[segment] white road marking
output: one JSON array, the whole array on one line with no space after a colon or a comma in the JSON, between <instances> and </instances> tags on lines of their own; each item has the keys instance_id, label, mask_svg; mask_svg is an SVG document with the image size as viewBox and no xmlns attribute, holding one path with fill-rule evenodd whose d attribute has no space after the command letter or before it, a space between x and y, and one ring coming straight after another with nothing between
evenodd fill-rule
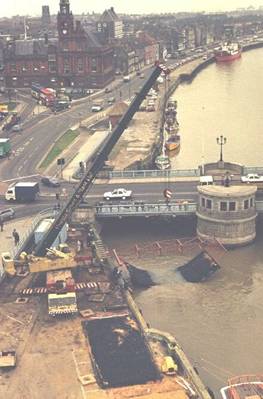
<instances>
[{"instance_id":1,"label":"white road marking","mask_svg":"<svg viewBox=\"0 0 263 399\"><path fill-rule=\"evenodd\" d=\"M41 175L37 174L33 174L35 175L31 175L19 177L20 181L22 179L25 179L34 177L38 177ZM15 181L19 179L17 178L13 178L11 179L4 180L1 182L5 183Z\"/></svg>"}]
</instances>

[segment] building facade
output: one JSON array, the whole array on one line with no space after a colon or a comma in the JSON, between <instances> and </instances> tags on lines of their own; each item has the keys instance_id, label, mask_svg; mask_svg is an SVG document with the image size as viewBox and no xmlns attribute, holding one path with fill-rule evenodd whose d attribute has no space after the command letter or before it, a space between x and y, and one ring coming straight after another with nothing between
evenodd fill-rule
<instances>
[{"instance_id":1,"label":"building facade","mask_svg":"<svg viewBox=\"0 0 263 399\"><path fill-rule=\"evenodd\" d=\"M70 9L70 5L69 0L60 0L60 8L57 17L57 25L58 39L53 40L49 40L47 36L43 39L17 40L8 43L4 52L4 74L7 87L25 87L30 86L32 82L54 87L74 87L101 88L114 79L114 50L112 46L101 44L93 32L86 32L79 21L74 22L74 17Z\"/></svg>"}]
</instances>

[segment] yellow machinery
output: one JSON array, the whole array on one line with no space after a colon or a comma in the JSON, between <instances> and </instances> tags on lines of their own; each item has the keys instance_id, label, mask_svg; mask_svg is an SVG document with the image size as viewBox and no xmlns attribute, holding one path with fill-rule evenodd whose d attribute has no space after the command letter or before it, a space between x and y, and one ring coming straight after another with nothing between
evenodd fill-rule
<instances>
[{"instance_id":1,"label":"yellow machinery","mask_svg":"<svg viewBox=\"0 0 263 399\"><path fill-rule=\"evenodd\" d=\"M65 248L63 248L63 251L51 248L47 250L47 257L37 257L33 255L30 255L25 252L22 252L18 260L13 260L9 252L2 253L2 261L3 267L6 273L12 276L14 276L19 268L27 269L29 272L33 273L49 271L54 270L74 268L85 263L88 259L81 259L75 256L75 254L71 252L66 253L64 252Z\"/></svg>"}]
</instances>

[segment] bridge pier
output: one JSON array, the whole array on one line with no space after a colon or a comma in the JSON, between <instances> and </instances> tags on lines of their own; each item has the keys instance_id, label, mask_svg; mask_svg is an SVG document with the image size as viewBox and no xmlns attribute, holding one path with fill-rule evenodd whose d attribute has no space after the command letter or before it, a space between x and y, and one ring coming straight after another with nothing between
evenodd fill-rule
<instances>
[{"instance_id":1,"label":"bridge pier","mask_svg":"<svg viewBox=\"0 0 263 399\"><path fill-rule=\"evenodd\" d=\"M255 195L257 188L253 186L232 186L228 187L222 186L198 186L199 198L196 215L197 215L197 235L203 239L217 239L223 244L227 246L232 246L245 245L253 241L256 236L256 220L257 214L255 204Z\"/></svg>"}]
</instances>

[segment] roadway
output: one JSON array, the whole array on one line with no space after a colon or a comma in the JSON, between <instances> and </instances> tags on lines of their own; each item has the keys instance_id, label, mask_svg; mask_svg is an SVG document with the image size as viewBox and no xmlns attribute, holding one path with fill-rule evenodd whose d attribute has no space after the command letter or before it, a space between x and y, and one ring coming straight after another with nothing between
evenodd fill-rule
<instances>
[{"instance_id":1,"label":"roadway","mask_svg":"<svg viewBox=\"0 0 263 399\"><path fill-rule=\"evenodd\" d=\"M23 116L24 120L22 134L10 133L12 148L14 154L9 160L5 159L0 159L0 176L3 181L7 180L35 174L39 163L59 136L73 126L78 124L83 120L94 114L91 111L91 106L94 99L103 97L104 101L104 109L108 108L107 101L108 97L115 97L117 101L121 98L126 99L131 97L139 88L143 83L143 80L138 77L134 77L129 83L117 82L109 93L98 93L72 104L72 108L68 110L55 115L48 110L42 114L36 115L29 119L28 118L32 110L32 99L27 99L25 94L17 95L18 99L21 95L23 101L27 103L26 109ZM145 79L150 72L150 69L145 75Z\"/></svg>"}]
</instances>

